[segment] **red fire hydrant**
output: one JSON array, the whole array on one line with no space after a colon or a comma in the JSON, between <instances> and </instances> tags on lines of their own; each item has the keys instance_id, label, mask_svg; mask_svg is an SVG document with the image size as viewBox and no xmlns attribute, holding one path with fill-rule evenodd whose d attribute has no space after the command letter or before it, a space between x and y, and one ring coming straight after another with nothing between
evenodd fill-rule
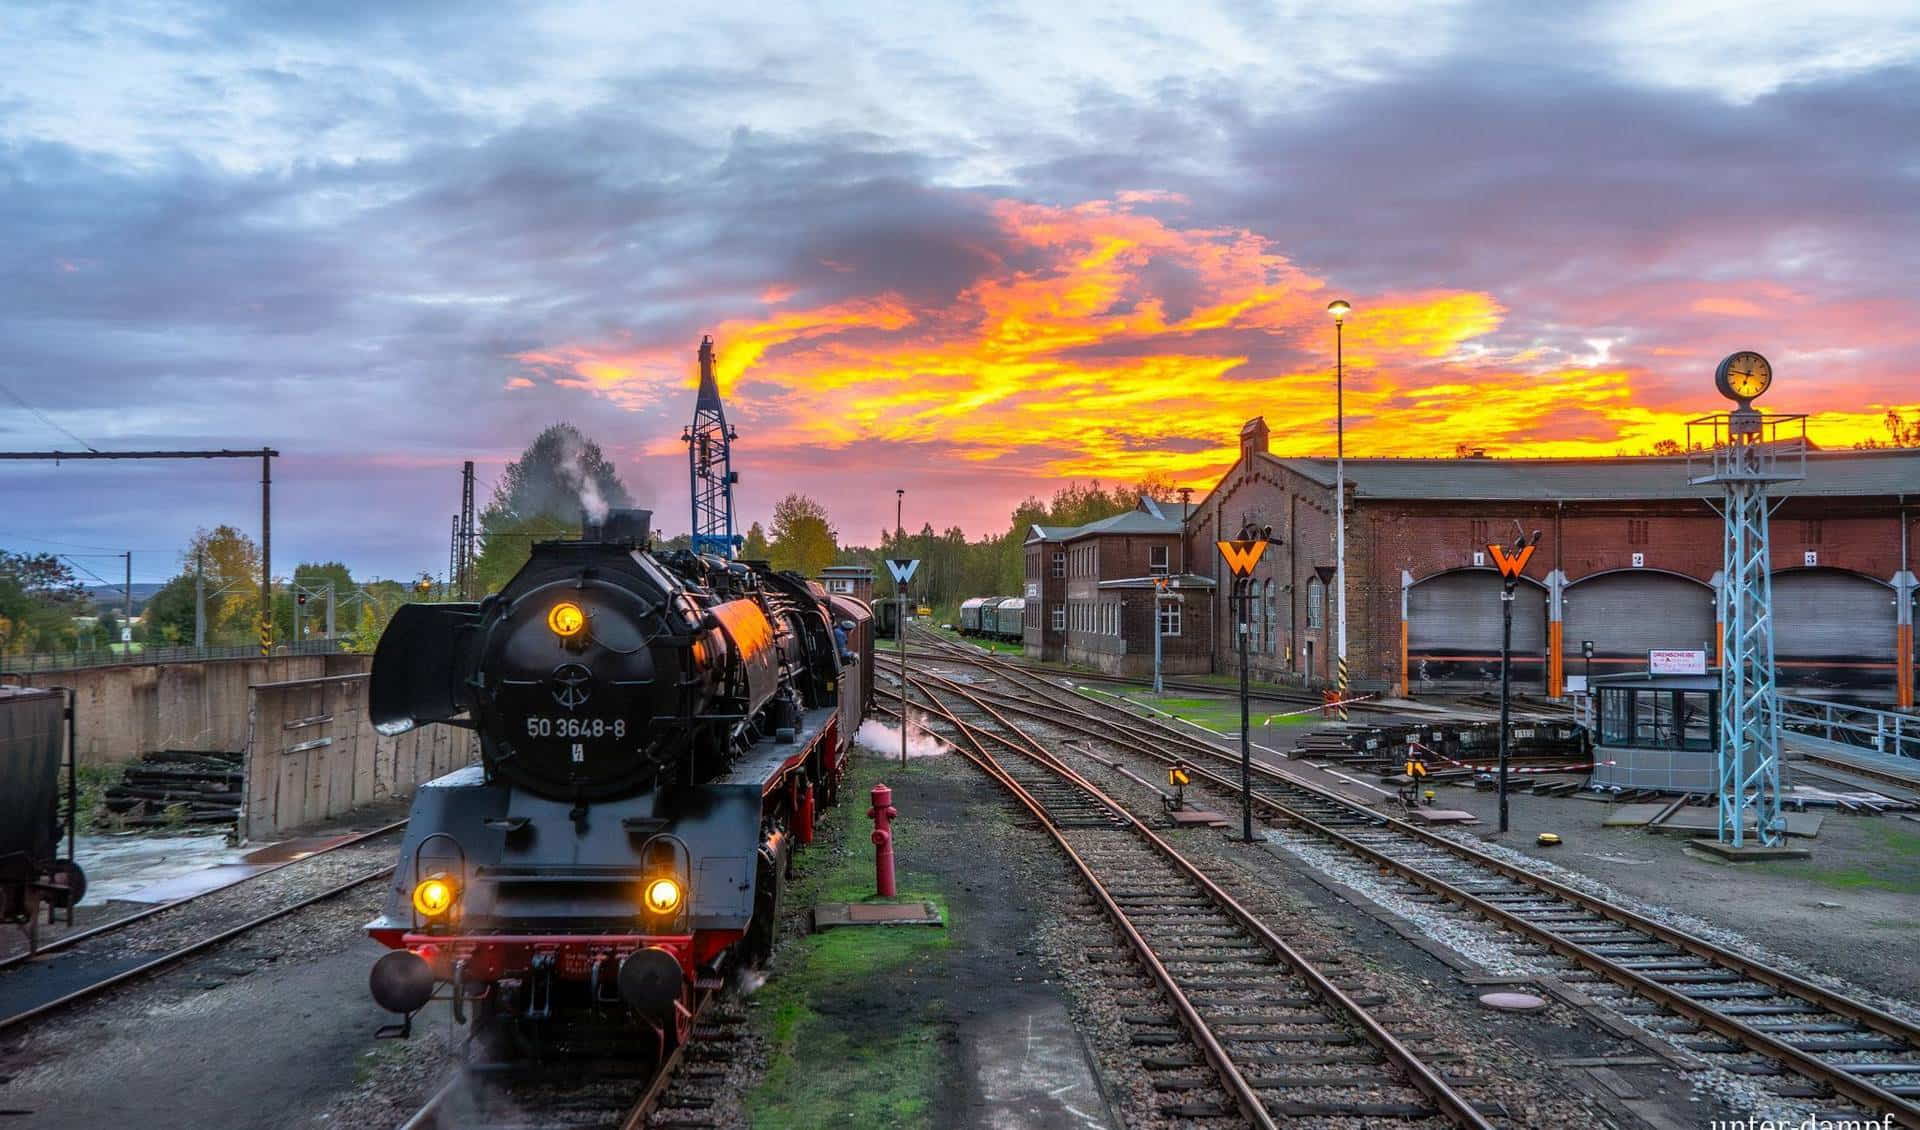
<instances>
[{"instance_id":1,"label":"red fire hydrant","mask_svg":"<svg viewBox=\"0 0 1920 1130\"><path fill-rule=\"evenodd\" d=\"M895 882L891 824L898 811L891 805L891 789L883 784L876 784L871 791L871 805L868 815L875 821L871 839L876 848L875 862L877 894L881 897L895 897Z\"/></svg>"}]
</instances>

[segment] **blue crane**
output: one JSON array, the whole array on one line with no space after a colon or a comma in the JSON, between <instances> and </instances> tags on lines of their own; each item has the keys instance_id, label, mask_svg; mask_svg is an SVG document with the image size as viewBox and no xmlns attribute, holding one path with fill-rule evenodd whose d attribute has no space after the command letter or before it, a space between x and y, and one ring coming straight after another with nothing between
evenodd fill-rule
<instances>
[{"instance_id":1,"label":"blue crane","mask_svg":"<svg viewBox=\"0 0 1920 1130\"><path fill-rule=\"evenodd\" d=\"M734 532L732 487L738 480L738 473L731 469L731 443L738 435L727 424L715 375L712 337L704 337L699 349L700 379L694 415L682 436L689 448L690 491L692 506L691 547L694 552L732 558L741 540Z\"/></svg>"}]
</instances>

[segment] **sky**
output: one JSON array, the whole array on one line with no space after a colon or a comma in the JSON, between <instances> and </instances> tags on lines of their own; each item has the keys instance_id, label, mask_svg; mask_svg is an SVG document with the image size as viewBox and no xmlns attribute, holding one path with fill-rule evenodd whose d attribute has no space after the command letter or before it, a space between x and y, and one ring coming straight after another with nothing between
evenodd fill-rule
<instances>
[{"instance_id":1,"label":"sky","mask_svg":"<svg viewBox=\"0 0 1920 1130\"><path fill-rule=\"evenodd\" d=\"M742 527L791 490L819 498L847 543L872 544L905 488L906 523L997 534L1017 501L1074 479L1131 482L1153 473L1205 490L1233 460L1239 424L1264 414L1280 454L1332 452L1335 331L1324 307L1342 297L1346 443L1350 456L1443 456L1463 442L1503 456L1639 452L1725 405L1711 385L1720 356L1756 348L1775 366L1766 409L1811 413L1811 438L1829 448L1883 436L1886 412L1919 413L1920 9L1898 3L1534 2L1160 3L737 3L714 13L643 4L252 0L8 1L0 45L0 450L274 447L274 560L343 559L361 576L444 572L462 459L477 461L483 490L544 425L568 420L601 443L668 533L687 527L685 448L699 338L713 335L737 443ZM0 464L0 548L63 552L117 580L117 561L78 555L133 549L135 580L165 580L196 526L259 527L258 462Z\"/></svg>"}]
</instances>

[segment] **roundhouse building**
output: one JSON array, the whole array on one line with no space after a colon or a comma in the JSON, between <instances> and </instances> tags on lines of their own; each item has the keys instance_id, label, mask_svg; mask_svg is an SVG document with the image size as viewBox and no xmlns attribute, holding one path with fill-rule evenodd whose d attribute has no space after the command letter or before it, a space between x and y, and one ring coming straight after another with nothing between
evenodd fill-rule
<instances>
[{"instance_id":1,"label":"roundhouse building","mask_svg":"<svg viewBox=\"0 0 1920 1130\"><path fill-rule=\"evenodd\" d=\"M1162 667L1164 673L1205 672L1212 667L1215 580L1194 570L1183 534L1183 520L1192 507L1143 497L1134 510L1077 527L1032 526L1025 542L1026 572L1025 652L1032 658L1078 664L1117 674L1150 674L1153 668L1156 592L1163 581L1170 586L1160 604Z\"/></svg>"},{"instance_id":2,"label":"roundhouse building","mask_svg":"<svg viewBox=\"0 0 1920 1130\"><path fill-rule=\"evenodd\" d=\"M1399 691L1482 689L1498 683L1501 622L1498 573L1485 553L1488 542L1510 543L1519 531L1542 533L1514 604L1513 645L1515 686L1535 693L1562 694L1566 676L1589 671L1582 644L1593 642L1593 675L1645 669L1649 649L1702 648L1715 658L1722 544L1716 487L1690 485L1684 456L1588 459L1347 459L1348 647L1350 675L1357 688ZM1777 667L1783 689L1913 705L1915 690L1913 545L1920 528L1920 449L1809 452L1803 481L1776 484L1771 529ZM1257 678L1328 681L1333 667L1334 459L1274 457L1263 418L1242 428L1240 458L1189 517L1187 535L1197 569L1229 583L1212 543L1250 524L1272 526L1280 543L1269 548L1254 577L1250 668ZM1216 601L1215 670L1237 671L1228 598Z\"/></svg>"}]
</instances>

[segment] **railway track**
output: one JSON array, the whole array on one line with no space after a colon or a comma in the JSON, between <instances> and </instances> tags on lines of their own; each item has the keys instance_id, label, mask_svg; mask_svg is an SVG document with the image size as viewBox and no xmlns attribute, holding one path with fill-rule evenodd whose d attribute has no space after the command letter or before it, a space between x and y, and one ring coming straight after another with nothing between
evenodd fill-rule
<instances>
[{"instance_id":1,"label":"railway track","mask_svg":"<svg viewBox=\"0 0 1920 1130\"><path fill-rule=\"evenodd\" d=\"M691 1036L658 1064L636 1072L614 1063L561 1065L545 1070L521 1069L497 1071L463 1068L399 1126L399 1130L636 1130L646 1127L692 1130L719 1126L713 1111L744 1016L717 1003L718 989L705 989L696 1005Z\"/></svg>"},{"instance_id":2,"label":"railway track","mask_svg":"<svg viewBox=\"0 0 1920 1130\"><path fill-rule=\"evenodd\" d=\"M1378 1000L1354 997L1152 829L1060 759L1002 711L964 686L941 679L913 677L910 686L964 754L1008 790L1054 839L1122 939L1124 948L1098 964L1106 990L1121 996L1141 1067L1162 1099L1161 1117L1189 1120L1237 1120L1261 1128L1307 1118L1490 1129L1490 1122L1367 1008ZM1152 987L1136 984L1143 971Z\"/></svg>"},{"instance_id":3,"label":"railway track","mask_svg":"<svg viewBox=\"0 0 1920 1130\"><path fill-rule=\"evenodd\" d=\"M117 932L136 923L185 907L205 898L227 892L262 877L401 830L407 825L403 819L357 834L317 850L262 869L229 883L177 899L171 900L38 944L33 948L0 959L0 972Z\"/></svg>"},{"instance_id":4,"label":"railway track","mask_svg":"<svg viewBox=\"0 0 1920 1130\"><path fill-rule=\"evenodd\" d=\"M389 866L363 872L304 896L295 895L285 903L233 925L214 929L187 943L169 946L129 966L117 956L101 958L102 974L53 997L17 1007L0 1016L0 1032L6 1032L58 1012L122 984L156 973L295 913L391 875L393 868ZM168 902L54 940L32 952L16 955L0 963L0 971L54 954L72 951L81 962L87 960L87 943L118 942L120 933L140 923L150 923L166 931L169 915L175 915L212 897L232 891L264 875L398 832L406 825L403 820L362 833L305 856L281 863L229 884Z\"/></svg>"},{"instance_id":5,"label":"railway track","mask_svg":"<svg viewBox=\"0 0 1920 1130\"><path fill-rule=\"evenodd\" d=\"M1461 913L1477 915L1577 967L1584 991L1667 1036L1709 1064L1740 1075L1798 1074L1812 1086L1774 1085L1782 1097L1821 1100L1831 1097L1920 1128L1920 1024L1564 884L1464 843L1397 819L1255 761L1253 802L1262 815L1395 879L1423 900L1437 897ZM1230 799L1239 796L1237 755L1116 707L1084 698L1010 665L949 647L942 656L1014 681L1020 694L968 688L1000 709L1116 746L1162 765L1184 759L1196 777Z\"/></svg>"}]
</instances>

